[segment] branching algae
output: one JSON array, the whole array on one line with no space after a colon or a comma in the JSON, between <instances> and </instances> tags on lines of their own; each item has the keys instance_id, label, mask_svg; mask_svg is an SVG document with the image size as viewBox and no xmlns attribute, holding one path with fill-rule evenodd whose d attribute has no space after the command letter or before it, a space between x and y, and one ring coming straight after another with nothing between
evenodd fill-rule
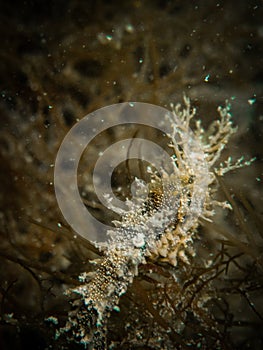
<instances>
[{"instance_id":1,"label":"branching algae","mask_svg":"<svg viewBox=\"0 0 263 350\"><path fill-rule=\"evenodd\" d=\"M173 107L173 113L163 122L171 124L170 146L174 153L171 159L173 163L173 174L168 174L164 171L160 174L152 171L151 180L148 186L148 198L142 201L138 198L137 204L128 200L126 202L130 210L122 215L121 220L113 222L116 228L107 232L110 242L99 247L104 253L103 258L98 262L96 271L91 274L81 274L80 279L83 283L78 287L67 292L76 294L80 297L73 302L65 327L59 330L57 334L66 333L68 338L81 343L88 349L106 349L107 320L112 310L117 308L120 296L124 294L138 272L138 266L145 263L148 259L161 261L176 266L179 258L185 265L195 253L192 244L200 219L211 221L215 206L231 208L228 203L216 201L213 197L217 184L217 176L222 176L230 170L249 164L249 162L243 163L241 159L232 165L230 158L216 168L215 164L218 160L231 135L236 131L232 124L229 106L218 108L219 118L212 124L206 133L203 129L199 120L195 123L195 132L190 129L190 122L195 114L195 110L191 108L189 99L184 97L185 107L178 105ZM138 185L142 185L138 179Z\"/></svg>"}]
</instances>

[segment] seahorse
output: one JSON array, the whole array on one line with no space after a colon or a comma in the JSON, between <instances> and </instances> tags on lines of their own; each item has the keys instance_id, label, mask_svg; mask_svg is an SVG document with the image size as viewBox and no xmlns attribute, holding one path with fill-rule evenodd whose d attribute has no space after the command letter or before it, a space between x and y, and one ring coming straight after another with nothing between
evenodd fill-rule
<instances>
[{"instance_id":1,"label":"seahorse","mask_svg":"<svg viewBox=\"0 0 263 350\"><path fill-rule=\"evenodd\" d=\"M211 220L215 205L230 207L227 203L216 202L212 197L216 183L216 174L220 176L234 168L242 166L240 159L234 165L228 160L218 168L214 166L230 137L237 130L233 126L229 106L218 108L220 118L213 123L210 134L206 134L199 120L196 121L194 133L190 128L190 122L196 111L190 105L190 100L184 96L185 108L180 105L172 106L173 112L167 116L166 123L170 123L172 132L168 135L170 140L169 146L174 151L171 159L173 163L173 171L170 175L164 171L160 174L151 173L151 180L148 186L148 198L142 202L138 199L137 204L127 200L129 209L128 213L123 214L120 220L114 222L116 227L112 230L108 230L109 239L107 243L100 247L103 251L103 258L99 261L95 273L82 275L82 284L69 292L78 294L79 298L73 302L66 325L59 332L68 332L68 337L83 344L88 349L102 350L107 348L107 320L113 309L117 307L120 297L124 294L138 272L138 266L145 263L148 259L161 260L176 267L179 258L185 263L189 263L190 256L194 255L193 240L201 218Z\"/></svg>"}]
</instances>

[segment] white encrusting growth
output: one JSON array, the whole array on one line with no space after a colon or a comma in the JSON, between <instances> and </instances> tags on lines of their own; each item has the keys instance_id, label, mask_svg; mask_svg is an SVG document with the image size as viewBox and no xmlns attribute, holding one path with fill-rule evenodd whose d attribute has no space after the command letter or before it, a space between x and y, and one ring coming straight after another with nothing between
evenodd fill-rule
<instances>
[{"instance_id":1,"label":"white encrusting growth","mask_svg":"<svg viewBox=\"0 0 263 350\"><path fill-rule=\"evenodd\" d=\"M192 242L201 217L210 220L216 205L228 207L227 203L219 203L212 198L211 189L215 190L216 182L216 175L221 176L231 170L250 163L244 163L240 160L233 164L230 158L217 168L214 166L230 137L236 130L232 124L229 106L218 108L220 118L213 123L207 134L202 127L200 121L196 121L196 128L194 132L190 129L189 123L195 114L195 110L191 109L189 99L184 97L185 109L180 105L173 107L173 119L169 114L164 122L171 124L170 145L173 151L174 172L168 175L164 170L162 174L152 174L151 182L147 185L148 197L140 201L140 191L145 193L144 184L137 180L135 184L138 189L135 193L135 200L126 202L129 209L128 213L120 212L121 220L113 223L117 227L107 232L111 240L105 245L98 245L104 252L104 256L98 264L95 274L82 277L82 286L70 291L79 294L80 298L74 302L73 307L69 314L68 321L62 332L70 332L72 338L85 344L91 349L106 349L106 321L110 313L117 305L121 295L126 292L128 286L138 272L138 265L145 263L147 259L160 260L176 267L178 260L188 263L194 253ZM110 207L111 198L107 198L108 202Z\"/></svg>"}]
</instances>

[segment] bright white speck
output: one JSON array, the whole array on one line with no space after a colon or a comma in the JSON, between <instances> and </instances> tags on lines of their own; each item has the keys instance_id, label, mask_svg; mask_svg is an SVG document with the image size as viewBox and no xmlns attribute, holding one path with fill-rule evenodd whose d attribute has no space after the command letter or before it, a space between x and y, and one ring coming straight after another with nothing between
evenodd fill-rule
<instances>
[{"instance_id":1,"label":"bright white speck","mask_svg":"<svg viewBox=\"0 0 263 350\"><path fill-rule=\"evenodd\" d=\"M125 30L129 33L133 33L134 31L134 26L133 28L132 24L128 24L125 26Z\"/></svg>"},{"instance_id":2,"label":"bright white speck","mask_svg":"<svg viewBox=\"0 0 263 350\"><path fill-rule=\"evenodd\" d=\"M117 311L115 312L120 312L120 308L116 305L113 307L113 310Z\"/></svg>"},{"instance_id":3,"label":"bright white speck","mask_svg":"<svg viewBox=\"0 0 263 350\"><path fill-rule=\"evenodd\" d=\"M107 35L105 36L108 41L111 41L113 39L112 35Z\"/></svg>"},{"instance_id":4,"label":"bright white speck","mask_svg":"<svg viewBox=\"0 0 263 350\"><path fill-rule=\"evenodd\" d=\"M204 79L205 82L208 82L210 77L210 74L208 74Z\"/></svg>"},{"instance_id":5,"label":"bright white speck","mask_svg":"<svg viewBox=\"0 0 263 350\"><path fill-rule=\"evenodd\" d=\"M250 98L252 99L248 99L248 101L249 105L253 105L256 101L256 98Z\"/></svg>"}]
</instances>

